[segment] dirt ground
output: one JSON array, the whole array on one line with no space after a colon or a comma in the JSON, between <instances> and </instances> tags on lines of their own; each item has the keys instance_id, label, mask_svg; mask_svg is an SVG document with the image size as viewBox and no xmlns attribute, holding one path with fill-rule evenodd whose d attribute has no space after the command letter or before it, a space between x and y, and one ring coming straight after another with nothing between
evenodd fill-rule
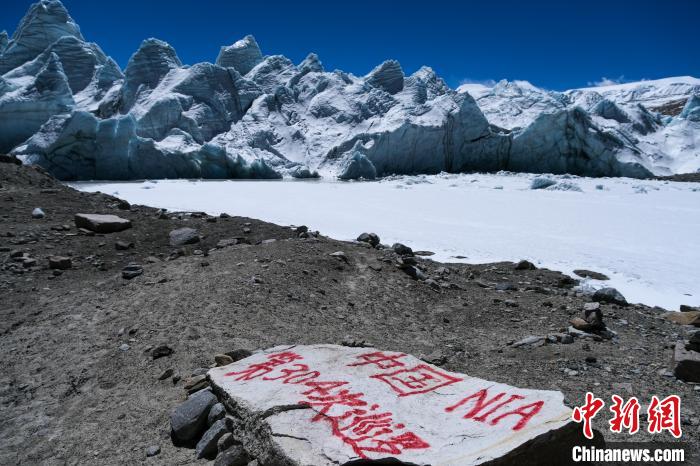
<instances>
[{"instance_id":1,"label":"dirt ground","mask_svg":"<svg viewBox=\"0 0 700 466\"><path fill-rule=\"evenodd\" d=\"M577 339L571 344L515 347L511 344L530 335L545 335L565 330L590 299L570 288L562 274L546 270L516 270L513 263L477 265L439 263L420 257L417 265L441 287L414 280L396 266L395 253L319 236L300 239L294 229L240 217L211 219L197 214L167 213L141 206L127 207L106 195L81 193L64 186L37 170L0 162L0 464L195 464L193 450L173 447L169 435L169 412L186 397L180 381L158 378L168 368L181 378L213 363L213 355L239 348L256 349L282 344L364 342L386 350L409 352L451 370L521 387L562 390L569 405L581 404L587 390L609 403L611 394L638 397L645 411L650 397L677 394L682 398L682 426L688 455L700 451L700 388L670 377L672 346L686 329L662 318L664 310L638 305L602 305L606 325L618 334L618 339L598 341ZM113 213L132 220L134 228L118 233L89 236L78 233L72 218L78 213ZM184 226L199 229L202 242L176 249L169 245L168 232ZM611 416L607 409L593 421L609 441L650 440L648 433L612 436L605 425ZM48 267L49 255L71 256L73 267L57 276ZM143 264L144 274L131 280L122 279L121 269L129 263ZM161 343L174 349L173 355L153 360L149 351ZM37 261L26 268L10 258L18 249ZM244 243L212 250L221 239L243 238ZM145 449L158 444L162 453L147 459ZM134 242L134 248L116 250L116 241ZM32 209L42 208L46 218L32 219ZM343 250L348 262L329 254ZM673 440L665 433L653 439Z\"/></svg>"}]
</instances>

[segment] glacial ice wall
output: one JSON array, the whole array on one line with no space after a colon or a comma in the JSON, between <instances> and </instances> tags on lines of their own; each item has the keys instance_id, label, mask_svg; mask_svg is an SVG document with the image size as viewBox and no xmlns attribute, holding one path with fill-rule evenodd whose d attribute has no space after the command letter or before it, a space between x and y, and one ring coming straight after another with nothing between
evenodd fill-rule
<instances>
[{"instance_id":1,"label":"glacial ice wall","mask_svg":"<svg viewBox=\"0 0 700 466\"><path fill-rule=\"evenodd\" d=\"M507 170L544 173L569 173L592 176L646 176L700 168L696 134L700 134L695 93L700 94L700 86L665 84L666 90L645 84L642 90L581 90L559 93L545 91L523 81L503 81L490 88L452 90L427 66L407 76L398 61L388 59L364 76L325 70L318 56L312 53L298 65L281 55L264 56L253 35L221 48L215 62L184 65L171 45L154 38L145 39L123 70L95 44L88 42L59 0L42 0L32 5L11 38L0 33L0 152L10 152L29 163L36 163L65 180L164 178L261 178L333 176L343 179L372 178L396 174ZM663 117L636 100L657 104L685 97L688 108L677 116Z\"/></svg>"}]
</instances>

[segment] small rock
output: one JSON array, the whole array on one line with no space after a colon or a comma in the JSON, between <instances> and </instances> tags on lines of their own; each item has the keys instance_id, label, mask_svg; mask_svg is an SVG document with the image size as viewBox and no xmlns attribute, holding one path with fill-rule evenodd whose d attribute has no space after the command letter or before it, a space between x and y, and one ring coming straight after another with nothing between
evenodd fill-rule
<instances>
[{"instance_id":1,"label":"small rock","mask_svg":"<svg viewBox=\"0 0 700 466\"><path fill-rule=\"evenodd\" d=\"M70 269L72 265L72 261L69 257L59 256L52 256L48 258L49 262L49 269L64 270Z\"/></svg>"},{"instance_id":2,"label":"small rock","mask_svg":"<svg viewBox=\"0 0 700 466\"><path fill-rule=\"evenodd\" d=\"M241 445L234 445L221 453L216 459L213 466L247 466L251 459Z\"/></svg>"},{"instance_id":3,"label":"small rock","mask_svg":"<svg viewBox=\"0 0 700 466\"><path fill-rule=\"evenodd\" d=\"M608 287L606 288L602 288L598 290L593 294L592 299L595 301L599 302L616 304L625 306L628 304L626 300L622 294L614 288Z\"/></svg>"},{"instance_id":4,"label":"small rock","mask_svg":"<svg viewBox=\"0 0 700 466\"><path fill-rule=\"evenodd\" d=\"M690 351L685 347L685 343L679 340L676 344L674 352L673 361L675 365L674 374L677 378L686 382L700 383L700 352Z\"/></svg>"},{"instance_id":5,"label":"small rock","mask_svg":"<svg viewBox=\"0 0 700 466\"><path fill-rule=\"evenodd\" d=\"M246 349L239 348L229 352L225 353L227 355L231 357L233 362L240 361L238 360L244 359L252 355L252 352Z\"/></svg>"},{"instance_id":6,"label":"small rock","mask_svg":"<svg viewBox=\"0 0 700 466\"><path fill-rule=\"evenodd\" d=\"M231 433L226 433L220 437L217 443L217 448L220 453L230 448L234 445L239 444Z\"/></svg>"},{"instance_id":7,"label":"small rock","mask_svg":"<svg viewBox=\"0 0 700 466\"><path fill-rule=\"evenodd\" d=\"M172 433L172 437L177 446L190 446L197 441L206 427L207 418L210 410L217 402L216 396L210 391L201 391L189 397L184 403L183 403L173 410L170 417Z\"/></svg>"},{"instance_id":8,"label":"small rock","mask_svg":"<svg viewBox=\"0 0 700 466\"><path fill-rule=\"evenodd\" d=\"M512 283L508 282L502 282L495 285L495 289L499 291L517 291L518 288Z\"/></svg>"},{"instance_id":9,"label":"small rock","mask_svg":"<svg viewBox=\"0 0 700 466\"><path fill-rule=\"evenodd\" d=\"M357 241L367 243L371 245L373 247L375 247L380 244L380 240L379 236L374 233L362 233L357 237Z\"/></svg>"},{"instance_id":10,"label":"small rock","mask_svg":"<svg viewBox=\"0 0 700 466\"><path fill-rule=\"evenodd\" d=\"M584 269L577 269L572 272L580 277L585 278L589 278L602 281L609 280L609 278L607 275L597 272Z\"/></svg>"},{"instance_id":11,"label":"small rock","mask_svg":"<svg viewBox=\"0 0 700 466\"><path fill-rule=\"evenodd\" d=\"M229 432L230 430L226 419L221 419L212 424L211 426L204 434L197 444L195 450L197 459L205 458L210 460L215 458L218 451L217 447L217 443L221 436Z\"/></svg>"},{"instance_id":12,"label":"small rock","mask_svg":"<svg viewBox=\"0 0 700 466\"><path fill-rule=\"evenodd\" d=\"M96 233L101 233L105 234L119 232L132 227L131 221L111 214L106 215L96 214L83 214L79 213L74 216L74 220L77 228L82 229L80 228Z\"/></svg>"},{"instance_id":13,"label":"small rock","mask_svg":"<svg viewBox=\"0 0 700 466\"><path fill-rule=\"evenodd\" d=\"M541 336L528 336L519 341L513 343L512 347L529 346L533 346L537 345L541 346L545 341L545 337Z\"/></svg>"},{"instance_id":14,"label":"small rock","mask_svg":"<svg viewBox=\"0 0 700 466\"><path fill-rule=\"evenodd\" d=\"M122 278L129 280L134 278L143 274L143 268L141 265L132 263L126 266L122 269Z\"/></svg>"},{"instance_id":15,"label":"small rock","mask_svg":"<svg viewBox=\"0 0 700 466\"><path fill-rule=\"evenodd\" d=\"M248 227L244 227L243 226L242 231L245 234L249 234L251 233L251 229Z\"/></svg>"},{"instance_id":16,"label":"small rock","mask_svg":"<svg viewBox=\"0 0 700 466\"><path fill-rule=\"evenodd\" d=\"M224 354L218 354L214 356L214 360L215 360L217 366L224 366L230 364L234 362L230 355Z\"/></svg>"},{"instance_id":17,"label":"small rock","mask_svg":"<svg viewBox=\"0 0 700 466\"><path fill-rule=\"evenodd\" d=\"M157 359L163 357L169 356L173 353L173 349L167 345L159 345L153 349L151 353L153 359Z\"/></svg>"},{"instance_id":18,"label":"small rock","mask_svg":"<svg viewBox=\"0 0 700 466\"><path fill-rule=\"evenodd\" d=\"M146 456L148 457L152 457L158 455L161 451L160 446L156 445L155 445L148 447L146 450Z\"/></svg>"},{"instance_id":19,"label":"small rock","mask_svg":"<svg viewBox=\"0 0 700 466\"><path fill-rule=\"evenodd\" d=\"M118 241L115 244L115 249L118 250L127 250L135 247L134 242Z\"/></svg>"},{"instance_id":20,"label":"small rock","mask_svg":"<svg viewBox=\"0 0 700 466\"><path fill-rule=\"evenodd\" d=\"M574 338L572 335L568 334L563 334L560 339L560 343L563 344L571 344L574 342Z\"/></svg>"},{"instance_id":21,"label":"small rock","mask_svg":"<svg viewBox=\"0 0 700 466\"><path fill-rule=\"evenodd\" d=\"M162 380L161 381L169 378L173 375L174 371L172 368L168 368L170 369L166 369L158 378L158 380Z\"/></svg>"},{"instance_id":22,"label":"small rock","mask_svg":"<svg viewBox=\"0 0 700 466\"><path fill-rule=\"evenodd\" d=\"M588 303L584 303L583 309L585 310L583 311L595 311L599 309L600 309L600 303L596 302L590 302Z\"/></svg>"},{"instance_id":23,"label":"small rock","mask_svg":"<svg viewBox=\"0 0 700 466\"><path fill-rule=\"evenodd\" d=\"M45 213L42 209L37 207L38 208L33 209L32 213L32 217L36 219L41 219L45 217Z\"/></svg>"},{"instance_id":24,"label":"small rock","mask_svg":"<svg viewBox=\"0 0 700 466\"><path fill-rule=\"evenodd\" d=\"M348 259L347 255L342 251L337 251L330 254L329 255L333 257L337 258L347 263L349 262Z\"/></svg>"},{"instance_id":25,"label":"small rock","mask_svg":"<svg viewBox=\"0 0 700 466\"><path fill-rule=\"evenodd\" d=\"M525 260L521 260L516 264L515 269L516 270L536 270L537 268L532 262Z\"/></svg>"},{"instance_id":26,"label":"small rock","mask_svg":"<svg viewBox=\"0 0 700 466\"><path fill-rule=\"evenodd\" d=\"M425 274L421 271L421 269L414 265L407 265L400 267L402 270L412 278L416 280L425 280L426 278Z\"/></svg>"},{"instance_id":27,"label":"small rock","mask_svg":"<svg viewBox=\"0 0 700 466\"><path fill-rule=\"evenodd\" d=\"M124 352L129 350L130 348L131 347L127 344L125 343L119 346L119 350Z\"/></svg>"},{"instance_id":28,"label":"small rock","mask_svg":"<svg viewBox=\"0 0 700 466\"><path fill-rule=\"evenodd\" d=\"M173 230L169 233L169 237L170 245L174 247L198 243L200 240L199 234L197 230L192 228L185 227Z\"/></svg>"},{"instance_id":29,"label":"small rock","mask_svg":"<svg viewBox=\"0 0 700 466\"><path fill-rule=\"evenodd\" d=\"M221 403L216 403L211 409L208 415L207 424L210 426L219 420L224 418L226 413L225 406Z\"/></svg>"},{"instance_id":30,"label":"small rock","mask_svg":"<svg viewBox=\"0 0 700 466\"><path fill-rule=\"evenodd\" d=\"M400 243L395 243L391 246L395 253L401 256L412 256L414 255L413 250L409 247Z\"/></svg>"}]
</instances>

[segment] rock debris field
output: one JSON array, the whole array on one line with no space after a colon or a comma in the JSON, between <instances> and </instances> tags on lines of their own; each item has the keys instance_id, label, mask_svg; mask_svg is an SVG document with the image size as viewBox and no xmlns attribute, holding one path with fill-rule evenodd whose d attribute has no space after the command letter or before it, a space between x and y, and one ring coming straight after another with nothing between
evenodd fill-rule
<instances>
[{"instance_id":1,"label":"rock debris field","mask_svg":"<svg viewBox=\"0 0 700 466\"><path fill-rule=\"evenodd\" d=\"M370 376L369 367L341 369L307 345L355 358L367 353L404 354L407 368L422 367L445 382L435 394L463 386L449 378L475 378L522 393L550 393L565 417L589 390L610 404L612 394L639 398L644 414L651 396L681 396L681 426L687 455L697 455L700 448L700 392L697 363L699 310L692 308L670 314L663 309L627 304L611 289L591 296L576 289L576 280L528 263L442 264L400 245L382 245L381 238L366 234L358 242L338 242L301 225L280 226L240 217L214 217L195 212L173 212L135 205L101 193L81 193L61 184L38 169L0 162L0 399L3 421L0 431L0 464L229 464L315 464L278 456L280 445L304 441L290 438L264 446L265 429L299 435L301 409L262 418L245 416L265 407L267 390L292 390L281 378L278 386L256 385L258 379L237 382L222 374L243 371L277 351L298 351L303 363L323 374L369 374L362 393L396 392L392 385ZM409 431L430 445L449 433L457 421L445 421L444 430L422 431L400 417L400 402L378 397L374 401L395 415L397 436ZM606 405L592 425L606 442L629 440L628 434L612 434L606 426L611 415ZM419 465L436 459L422 454L419 440L401 437ZM188 404L206 406L196 411L194 431L178 437L189 424L181 409ZM336 447L337 464L349 464L362 457ZM463 417L459 405L453 416L468 432L480 423ZM335 446L329 439L321 450L309 446L307 455L328 454ZM636 441L652 440L644 428L632 438ZM271 376L294 375L280 370L300 368L280 365ZM326 423L307 422L315 436ZM653 435L654 440L675 441L669 433ZM497 425L515 426L513 417Z\"/></svg>"}]
</instances>

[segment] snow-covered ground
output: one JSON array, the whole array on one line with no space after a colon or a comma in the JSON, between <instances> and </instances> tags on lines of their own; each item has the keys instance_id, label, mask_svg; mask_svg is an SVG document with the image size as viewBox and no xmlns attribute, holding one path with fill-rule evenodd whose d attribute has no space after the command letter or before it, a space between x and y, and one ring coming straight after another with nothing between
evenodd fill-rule
<instances>
[{"instance_id":1,"label":"snow-covered ground","mask_svg":"<svg viewBox=\"0 0 700 466\"><path fill-rule=\"evenodd\" d=\"M600 287L604 283L616 287L631 301L677 309L680 304L700 305L700 183L680 183L636 180L623 178L599 179L559 176L550 178L559 182L552 189L530 190L531 181L537 176L526 174L464 175L441 175L432 176L396 177L374 182L298 181L202 181L176 180L115 183L74 183L77 189L114 194L131 202L174 210L190 210L246 216L285 225L306 225L334 238L353 239L363 231L375 231L386 245L400 241L418 250L435 251L434 260L479 263L508 260L528 259L541 266L571 274L574 269L583 268L605 273L612 278L609 282L588 281L584 286Z\"/></svg>"}]
</instances>

